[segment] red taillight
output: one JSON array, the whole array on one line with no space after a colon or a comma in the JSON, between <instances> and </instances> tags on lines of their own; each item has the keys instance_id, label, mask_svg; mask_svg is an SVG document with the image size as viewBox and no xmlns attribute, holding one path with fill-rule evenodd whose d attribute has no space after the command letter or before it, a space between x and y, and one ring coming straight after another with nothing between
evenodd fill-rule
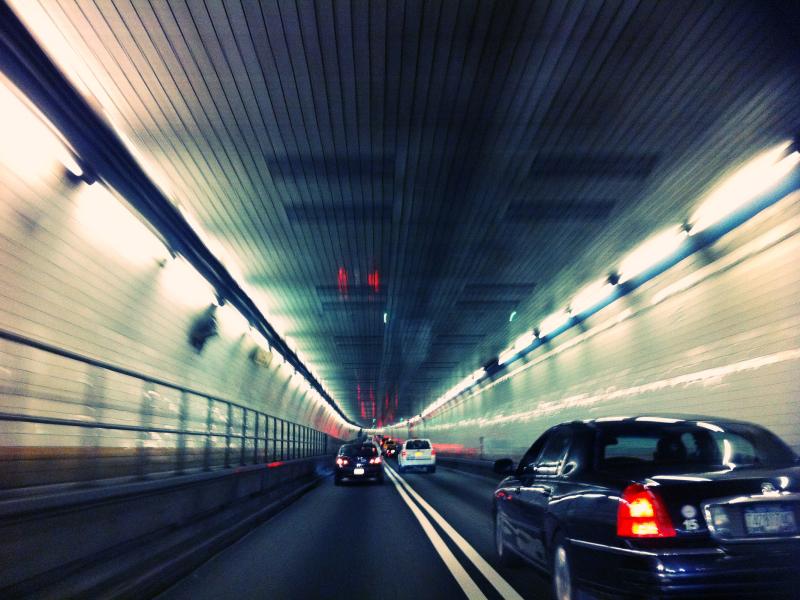
<instances>
[{"instance_id":1,"label":"red taillight","mask_svg":"<svg viewBox=\"0 0 800 600\"><path fill-rule=\"evenodd\" d=\"M340 467L348 464L348 460L345 458L338 457L336 461L337 465L340 466Z\"/></svg>"},{"instance_id":2,"label":"red taillight","mask_svg":"<svg viewBox=\"0 0 800 600\"><path fill-rule=\"evenodd\" d=\"M431 456L435 456L436 455L436 451L432 449L431 452Z\"/></svg>"},{"instance_id":3,"label":"red taillight","mask_svg":"<svg viewBox=\"0 0 800 600\"><path fill-rule=\"evenodd\" d=\"M380 464L381 462L381 458L379 457L375 457L377 458L371 458L369 461L370 464Z\"/></svg>"},{"instance_id":4,"label":"red taillight","mask_svg":"<svg viewBox=\"0 0 800 600\"><path fill-rule=\"evenodd\" d=\"M627 487L623 492L618 508L617 535L621 537L646 538L676 537L676 533L666 508L660 497L653 491L640 484L634 484Z\"/></svg>"},{"instance_id":5,"label":"red taillight","mask_svg":"<svg viewBox=\"0 0 800 600\"><path fill-rule=\"evenodd\" d=\"M401 453L402 457L406 457L407 455L407 453L404 449Z\"/></svg>"}]
</instances>

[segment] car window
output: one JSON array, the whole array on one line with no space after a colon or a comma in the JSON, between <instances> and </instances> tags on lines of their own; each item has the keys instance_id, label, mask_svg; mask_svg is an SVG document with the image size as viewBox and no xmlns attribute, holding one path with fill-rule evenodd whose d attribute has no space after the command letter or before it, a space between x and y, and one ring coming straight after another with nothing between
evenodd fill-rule
<instances>
[{"instance_id":1,"label":"car window","mask_svg":"<svg viewBox=\"0 0 800 600\"><path fill-rule=\"evenodd\" d=\"M687 423L652 425L632 423L611 427L604 427L599 434L599 455L598 467L604 470L643 467L655 473L713 470L721 468L791 464L794 459L791 450L766 430L753 426L737 424L726 425L724 429L715 425Z\"/></svg>"},{"instance_id":2,"label":"car window","mask_svg":"<svg viewBox=\"0 0 800 600\"><path fill-rule=\"evenodd\" d=\"M406 449L413 450L422 450L431 448L430 443L426 440L412 440L407 442Z\"/></svg>"},{"instance_id":3,"label":"car window","mask_svg":"<svg viewBox=\"0 0 800 600\"><path fill-rule=\"evenodd\" d=\"M554 432L550 437L537 461L535 470L537 475L557 475L560 471L562 463L568 451L571 439L571 431L565 428Z\"/></svg>"},{"instance_id":4,"label":"car window","mask_svg":"<svg viewBox=\"0 0 800 600\"><path fill-rule=\"evenodd\" d=\"M339 455L352 457L357 456L374 456L378 455L378 448L372 444L365 444L363 445L345 445L340 448Z\"/></svg>"}]
</instances>

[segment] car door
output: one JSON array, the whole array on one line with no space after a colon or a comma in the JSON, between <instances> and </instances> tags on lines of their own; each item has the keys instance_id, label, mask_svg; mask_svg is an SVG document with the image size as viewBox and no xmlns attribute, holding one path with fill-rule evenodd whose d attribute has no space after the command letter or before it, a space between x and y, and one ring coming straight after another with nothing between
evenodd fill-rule
<instances>
[{"instance_id":1,"label":"car door","mask_svg":"<svg viewBox=\"0 0 800 600\"><path fill-rule=\"evenodd\" d=\"M545 518L550 500L555 491L572 440L572 432L569 426L561 426L553 430L533 467L523 474L520 489L517 495L520 527L520 551L533 562L546 567L547 561L545 538Z\"/></svg>"},{"instance_id":2,"label":"car door","mask_svg":"<svg viewBox=\"0 0 800 600\"><path fill-rule=\"evenodd\" d=\"M522 458L513 476L504 481L502 486L497 490L500 500L497 506L502 526L505 528L506 539L518 552L523 553L522 549L527 543L527 535L525 531L525 522L518 502L524 479L533 473L536 463L549 435L549 431L538 438Z\"/></svg>"}]
</instances>

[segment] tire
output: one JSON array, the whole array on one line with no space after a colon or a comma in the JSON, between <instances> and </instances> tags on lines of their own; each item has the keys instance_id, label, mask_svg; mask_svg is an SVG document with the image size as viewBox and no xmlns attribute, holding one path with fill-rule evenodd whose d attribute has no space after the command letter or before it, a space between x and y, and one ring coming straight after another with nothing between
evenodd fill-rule
<instances>
[{"instance_id":1,"label":"tire","mask_svg":"<svg viewBox=\"0 0 800 600\"><path fill-rule=\"evenodd\" d=\"M558 534L554 540L551 558L551 567L553 587L553 596L554 600L578 600L580 594L575 586L574 579L572 575L569 551L569 546L563 535Z\"/></svg>"},{"instance_id":2,"label":"tire","mask_svg":"<svg viewBox=\"0 0 800 600\"><path fill-rule=\"evenodd\" d=\"M508 548L508 546L505 541L503 531L500 522L500 514L498 510L495 516L495 550L499 558L499 562L502 566L511 568L518 567L522 564L521 558Z\"/></svg>"},{"instance_id":3,"label":"tire","mask_svg":"<svg viewBox=\"0 0 800 600\"><path fill-rule=\"evenodd\" d=\"M376 480L377 484L382 485L385 483L385 479L383 475L380 475Z\"/></svg>"},{"instance_id":4,"label":"tire","mask_svg":"<svg viewBox=\"0 0 800 600\"><path fill-rule=\"evenodd\" d=\"M398 472L402 474L406 472L406 468L402 466L398 466Z\"/></svg>"},{"instance_id":5,"label":"tire","mask_svg":"<svg viewBox=\"0 0 800 600\"><path fill-rule=\"evenodd\" d=\"M428 473L435 473L436 471L436 466L432 466L428 468Z\"/></svg>"},{"instance_id":6,"label":"tire","mask_svg":"<svg viewBox=\"0 0 800 600\"><path fill-rule=\"evenodd\" d=\"M342 483L341 479L339 476L335 476L334 480L334 484L339 487Z\"/></svg>"}]
</instances>

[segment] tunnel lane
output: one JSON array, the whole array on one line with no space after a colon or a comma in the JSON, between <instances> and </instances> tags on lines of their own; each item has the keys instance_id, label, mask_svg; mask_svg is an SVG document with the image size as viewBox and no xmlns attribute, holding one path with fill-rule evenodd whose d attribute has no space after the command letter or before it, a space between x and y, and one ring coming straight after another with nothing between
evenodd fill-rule
<instances>
[{"instance_id":1,"label":"tunnel lane","mask_svg":"<svg viewBox=\"0 0 800 600\"><path fill-rule=\"evenodd\" d=\"M285 510L218 555L160 596L164 599L235 597L240 600L251 598L415 598L463 598L550 599L549 581L531 569L507 569L497 563L493 547L491 496L495 484L489 479L440 467L435 474L409 472L400 476L392 463L384 485L368 483L334 486L329 478Z\"/></svg>"}]
</instances>

